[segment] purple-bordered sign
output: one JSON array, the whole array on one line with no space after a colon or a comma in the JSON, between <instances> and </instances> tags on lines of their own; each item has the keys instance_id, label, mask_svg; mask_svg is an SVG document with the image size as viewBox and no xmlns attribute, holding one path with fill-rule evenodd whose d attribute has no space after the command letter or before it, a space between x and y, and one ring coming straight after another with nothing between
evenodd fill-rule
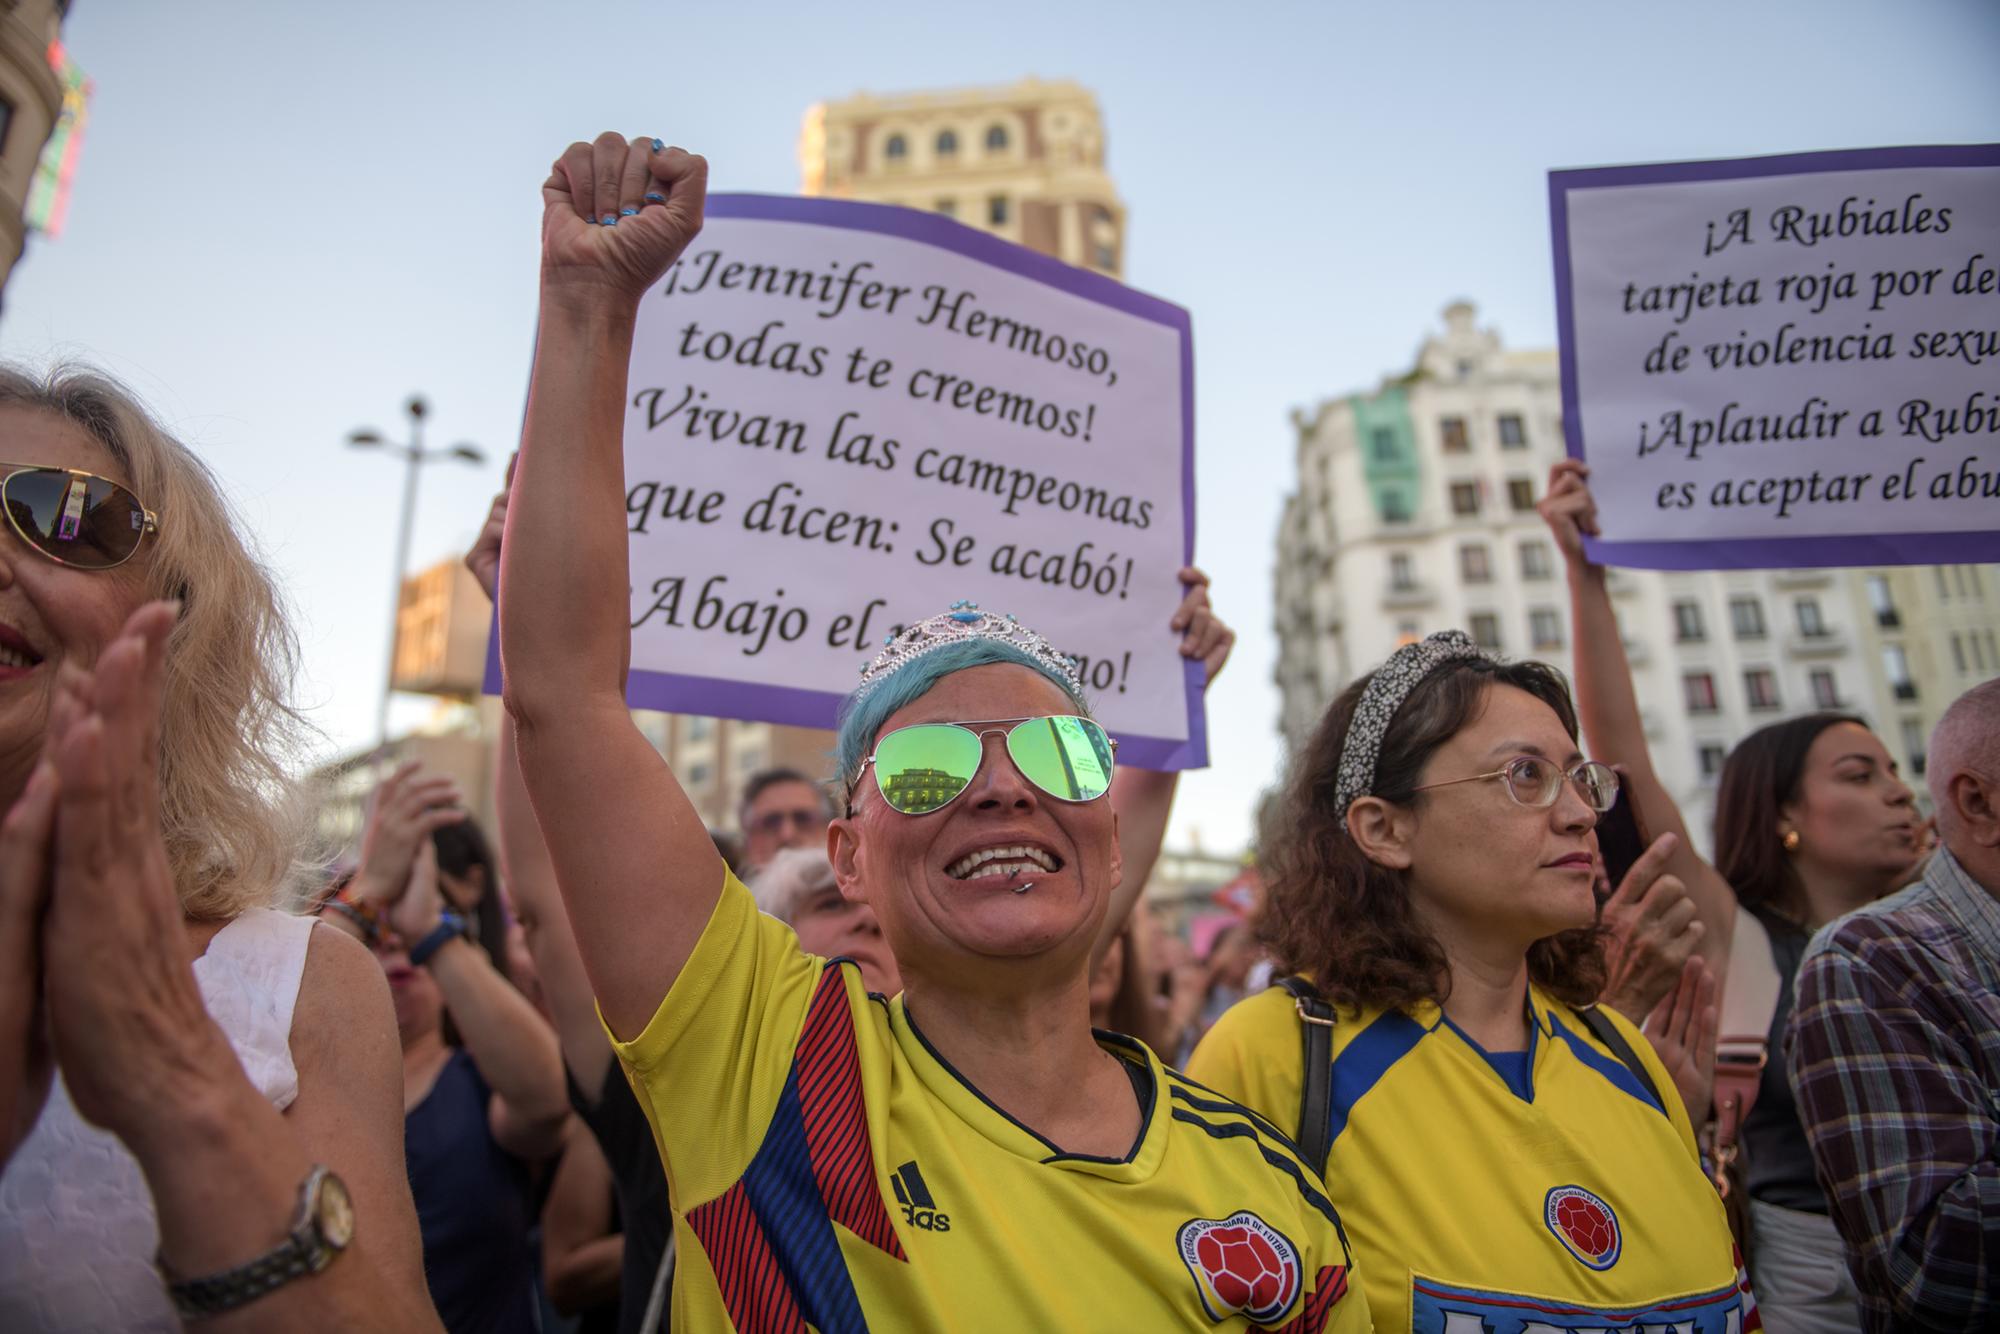
<instances>
[{"instance_id":1,"label":"purple-bordered sign","mask_svg":"<svg viewBox=\"0 0 2000 1334\"><path fill-rule=\"evenodd\" d=\"M1160 467L1179 466L1180 563L1193 561L1195 531L1192 332L1189 313L1183 308L937 215L904 208L840 200L747 194L717 194L707 199L707 219L794 223L894 238L937 248L1108 309L1162 326L1178 344L1178 386L1168 386L1178 404L1179 449L1159 459ZM667 672L634 668L628 677L627 700L634 707L819 728L833 727L851 677L822 690L735 679L723 673ZM1106 722L1120 742L1120 759L1140 767L1168 770L1201 767L1208 762L1200 662L1178 665L1185 707L1185 739ZM499 690L497 639L489 647L487 690ZM925 615L944 608L925 605L888 609L898 619ZM1011 609L994 598L988 601L999 610ZM867 655L853 654L856 667ZM1035 618L1024 608L1023 620Z\"/></svg>"},{"instance_id":2,"label":"purple-bordered sign","mask_svg":"<svg viewBox=\"0 0 2000 1334\"><path fill-rule=\"evenodd\" d=\"M1688 185L1842 173L1932 171L1943 173L2000 168L2000 145L1945 145L1818 152L1742 159L1661 163L1549 172L1549 194L1559 335L1564 431L1570 457L1587 458L1585 401L1593 390L1580 373L1576 275L1572 270L1574 205L1588 193L1639 186ZM2000 508L1988 508L1984 514L1950 532L1845 531L1788 537L1741 537L1630 541L1586 539L1593 559L1613 564L1666 569L1809 567L2000 560L2000 518ZM1801 271L1824 263L1826 251L1802 250ZM2000 189L1981 183L1979 202L2000 205ZM1987 462L2000 470L2000 439L1992 439ZM1944 464L1949 448L1931 451L1931 464ZM1703 262L1697 250L1695 262L1668 276L1677 279ZM1991 229L2000 218L1984 217L1977 224ZM1869 366L1877 377L1894 372ZM1886 436L1879 445L1903 444ZM1611 446L1600 444L1598 458ZM1978 448L1976 436L1966 448Z\"/></svg>"}]
</instances>

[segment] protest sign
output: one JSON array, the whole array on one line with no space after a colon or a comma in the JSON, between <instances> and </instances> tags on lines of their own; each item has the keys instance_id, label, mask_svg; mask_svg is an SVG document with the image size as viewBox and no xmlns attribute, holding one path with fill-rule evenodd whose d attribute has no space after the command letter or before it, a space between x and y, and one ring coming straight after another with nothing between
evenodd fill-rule
<instances>
[{"instance_id":1,"label":"protest sign","mask_svg":"<svg viewBox=\"0 0 2000 1334\"><path fill-rule=\"evenodd\" d=\"M1549 180L1568 452L1589 462L1605 540L1589 543L1596 559L1651 568L1820 566L2000 560L2000 145L1884 149L1552 172Z\"/></svg>"},{"instance_id":2,"label":"protest sign","mask_svg":"<svg viewBox=\"0 0 2000 1334\"><path fill-rule=\"evenodd\" d=\"M641 304L629 379L625 439L632 634L628 697L633 706L826 728L890 633L963 599L1018 617L1075 658L1101 722L1121 741L1120 759L1148 768L1192 768L1207 762L1198 665L1180 657L1170 623L1193 546L1192 363L1190 318L1183 309L930 213L848 201L723 194L709 197L704 230Z\"/></svg>"}]
</instances>

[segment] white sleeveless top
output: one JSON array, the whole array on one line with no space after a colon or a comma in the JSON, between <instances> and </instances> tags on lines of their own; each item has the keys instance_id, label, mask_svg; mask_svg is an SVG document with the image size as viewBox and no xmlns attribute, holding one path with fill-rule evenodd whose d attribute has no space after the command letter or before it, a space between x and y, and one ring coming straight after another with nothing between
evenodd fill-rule
<instances>
[{"instance_id":1,"label":"white sleeveless top","mask_svg":"<svg viewBox=\"0 0 2000 1334\"><path fill-rule=\"evenodd\" d=\"M154 1206L139 1165L114 1136L84 1122L71 1103L59 1073L36 1126L0 1175L0 1331L180 1331L182 1327L153 1264L159 1242ZM252 908L216 934L192 968L208 1011L226 1034L252 1084L282 1111L296 1098L299 1084L288 1040L314 919Z\"/></svg>"}]
</instances>

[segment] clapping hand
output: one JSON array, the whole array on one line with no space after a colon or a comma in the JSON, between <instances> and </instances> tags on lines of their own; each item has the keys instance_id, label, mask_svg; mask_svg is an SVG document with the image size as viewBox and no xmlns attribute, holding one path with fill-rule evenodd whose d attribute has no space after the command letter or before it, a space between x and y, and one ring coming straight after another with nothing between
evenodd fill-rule
<instances>
[{"instance_id":1,"label":"clapping hand","mask_svg":"<svg viewBox=\"0 0 2000 1334\"><path fill-rule=\"evenodd\" d=\"M238 1066L225 1038L207 1013L186 954L187 935L162 833L159 784L166 645L179 611L173 602L152 602L136 610L90 671L65 663L50 710L49 742L60 782L56 811L53 884L43 935L46 1001L52 1047L74 1105L84 1117L132 1143L164 1123L159 1107L201 1106L203 1089Z\"/></svg>"},{"instance_id":2,"label":"clapping hand","mask_svg":"<svg viewBox=\"0 0 2000 1334\"><path fill-rule=\"evenodd\" d=\"M444 905L439 885L439 874L435 842L426 837L420 845L412 864L404 891L390 906L385 915L386 924L401 940L406 949L415 947L440 924Z\"/></svg>"},{"instance_id":3,"label":"clapping hand","mask_svg":"<svg viewBox=\"0 0 2000 1334\"><path fill-rule=\"evenodd\" d=\"M1600 999L1635 1021L1651 1012L1663 997L1671 996L1684 965L1700 943L1705 928L1696 917L1696 905L1679 878L1665 872L1665 864L1679 846L1678 835L1662 834L1646 848L1605 902L1600 913L1607 932L1608 980Z\"/></svg>"},{"instance_id":4,"label":"clapping hand","mask_svg":"<svg viewBox=\"0 0 2000 1334\"><path fill-rule=\"evenodd\" d=\"M421 847L430 845L434 831L462 821L466 818L459 786L448 776L424 773L417 761L404 762L376 789L363 837L361 864L348 888L349 896L378 911L403 894Z\"/></svg>"},{"instance_id":5,"label":"clapping hand","mask_svg":"<svg viewBox=\"0 0 2000 1334\"><path fill-rule=\"evenodd\" d=\"M1692 1121L1698 1126L1707 1119L1712 1092L1719 1018L1717 981L1699 956L1687 958L1675 987L1650 1013L1643 1028L1683 1101Z\"/></svg>"},{"instance_id":6,"label":"clapping hand","mask_svg":"<svg viewBox=\"0 0 2000 1334\"><path fill-rule=\"evenodd\" d=\"M58 786L54 765L44 757L0 825L0 1170L34 1127L51 1087L53 1068L48 1050L42 1008L41 928L50 890L51 855Z\"/></svg>"}]
</instances>

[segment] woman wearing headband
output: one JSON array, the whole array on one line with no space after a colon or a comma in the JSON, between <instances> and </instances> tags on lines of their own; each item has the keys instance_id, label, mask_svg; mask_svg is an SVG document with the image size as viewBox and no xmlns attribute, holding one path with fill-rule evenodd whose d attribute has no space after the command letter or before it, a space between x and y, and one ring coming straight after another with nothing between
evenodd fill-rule
<instances>
[{"instance_id":1,"label":"woman wearing headband","mask_svg":"<svg viewBox=\"0 0 2000 1334\"><path fill-rule=\"evenodd\" d=\"M728 874L678 783L629 719L623 681L629 634L621 429L637 304L701 226L706 164L677 149L606 135L567 150L545 186L541 315L530 406L502 556L501 651L521 767L601 1014L655 1131L672 1191L677 1252L675 1329L1363 1329L1369 1323L1331 1205L1283 1140L1234 1104L1187 1084L1138 1043L1089 1030L1088 960L1119 873L1109 740L1087 714L1072 667L1039 636L1008 618L965 605L913 625L870 666L841 724L843 807L828 844L841 892L869 903L899 964L905 992L890 1002L868 997L855 968L815 959Z\"/></svg>"},{"instance_id":2,"label":"woman wearing headband","mask_svg":"<svg viewBox=\"0 0 2000 1334\"><path fill-rule=\"evenodd\" d=\"M1279 969L1303 975L1232 1008L1195 1051L1191 1075L1271 1117L1319 1164L1347 1227L1379 1326L1428 1331L1591 1325L1753 1329L1720 1203L1699 1166L1690 1124L1665 1066L1624 1018L1589 1007L1605 978L1593 891L1596 821L1618 790L1615 772L1580 755L1572 706L1560 675L1540 663L1500 663L1483 655L1462 632L1447 631L1406 647L1338 697L1296 763L1264 869L1270 894L1260 928ZM1694 1000L1685 987L1665 1020L1684 1033Z\"/></svg>"}]
</instances>

